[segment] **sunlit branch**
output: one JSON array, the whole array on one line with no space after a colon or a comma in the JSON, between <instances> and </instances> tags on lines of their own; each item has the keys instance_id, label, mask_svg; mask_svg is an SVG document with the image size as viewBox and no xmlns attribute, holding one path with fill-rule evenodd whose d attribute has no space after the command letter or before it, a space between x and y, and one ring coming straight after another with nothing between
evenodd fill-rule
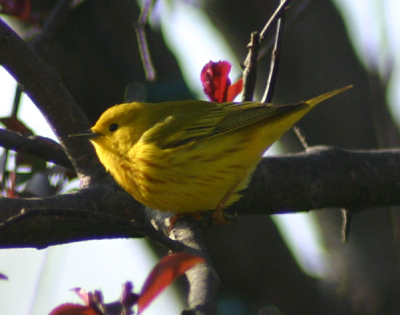
<instances>
[{"instance_id":1,"label":"sunlit branch","mask_svg":"<svg viewBox=\"0 0 400 315\"><path fill-rule=\"evenodd\" d=\"M273 49L271 53L271 57L270 68L266 87L264 95L261 102L266 103L271 103L275 88L278 71L279 65L280 54L282 43L283 32L284 26L284 14L282 14L277 22L276 27L275 41ZM281 4L285 2L282 0Z\"/></svg>"},{"instance_id":2,"label":"sunlit branch","mask_svg":"<svg viewBox=\"0 0 400 315\"><path fill-rule=\"evenodd\" d=\"M249 101L253 101L256 84L257 74L258 57L259 43L259 36L257 32L253 32L251 35L250 42L247 46L249 50L249 52L244 63L243 76L243 92L242 101L244 102Z\"/></svg>"},{"instance_id":3,"label":"sunlit branch","mask_svg":"<svg viewBox=\"0 0 400 315\"><path fill-rule=\"evenodd\" d=\"M154 3L154 0L145 0L144 5L135 27L139 48L139 50L145 72L147 80L152 81L156 80L156 74L151 58L150 52L148 46L145 28L151 9Z\"/></svg>"},{"instance_id":4,"label":"sunlit branch","mask_svg":"<svg viewBox=\"0 0 400 315\"><path fill-rule=\"evenodd\" d=\"M269 20L264 27L260 33L260 41L262 41L266 35L270 28L280 17L283 12L290 2L290 0L283 0L275 11L272 15Z\"/></svg>"},{"instance_id":5,"label":"sunlit branch","mask_svg":"<svg viewBox=\"0 0 400 315\"><path fill-rule=\"evenodd\" d=\"M254 31L251 35L250 43L248 44L249 52L243 64L244 68L243 75L244 85L242 101L249 101L253 100L256 83L257 68L259 56L259 47L264 38L271 27L282 15L284 10L291 0L282 0L280 4L266 24L260 34ZM271 63L267 86L265 92L262 102L268 102L271 100L274 90L276 77L278 69L278 56L282 39L283 25L280 19L277 24L275 41L275 45L271 55Z\"/></svg>"},{"instance_id":6,"label":"sunlit branch","mask_svg":"<svg viewBox=\"0 0 400 315\"><path fill-rule=\"evenodd\" d=\"M3 129L0 129L0 146L5 148L11 150L22 153L26 153L40 158L53 163L60 165L69 169L73 170L73 166L65 153L61 145L54 141L48 138L38 136L28 135L23 135L19 133Z\"/></svg>"}]
</instances>

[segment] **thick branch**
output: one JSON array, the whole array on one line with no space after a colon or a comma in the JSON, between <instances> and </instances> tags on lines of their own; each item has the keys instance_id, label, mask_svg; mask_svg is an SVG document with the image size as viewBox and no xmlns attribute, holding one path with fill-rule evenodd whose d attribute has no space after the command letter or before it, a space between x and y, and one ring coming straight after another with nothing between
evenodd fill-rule
<instances>
[{"instance_id":1,"label":"thick branch","mask_svg":"<svg viewBox=\"0 0 400 315\"><path fill-rule=\"evenodd\" d=\"M86 118L62 83L60 79L55 73L23 40L0 19L0 63L15 79L20 85L24 92L29 96L45 117L62 144L66 149L68 155L75 158L75 164L77 172L81 174L93 174L98 167L97 160L92 146L86 141L68 138L69 134L88 128L89 124ZM83 150L86 155L81 155Z\"/></svg>"},{"instance_id":2,"label":"thick branch","mask_svg":"<svg viewBox=\"0 0 400 315\"><path fill-rule=\"evenodd\" d=\"M186 273L189 284L188 307L181 315L188 315L217 314L217 295L220 285L220 281L216 272L213 267L211 260L207 252L207 246L204 237L204 224L199 224L199 221L189 216L181 219L176 222L169 236L172 239L183 245L185 251L205 259L207 263L197 265ZM164 227L164 221L171 216L165 213L154 213L154 210L147 208L146 211L147 220L152 219L153 225L161 229Z\"/></svg>"},{"instance_id":3,"label":"thick branch","mask_svg":"<svg viewBox=\"0 0 400 315\"><path fill-rule=\"evenodd\" d=\"M178 221L170 236L173 239L187 246L193 254L204 258L208 262L205 264L200 264L189 270L186 274L189 284L188 309L182 313L186 315L193 314L199 315L206 314L217 314L217 294L219 289L220 283L218 276L212 265L211 260L207 253L207 247L204 238L203 232L196 220L192 219L182 220Z\"/></svg>"},{"instance_id":4,"label":"thick branch","mask_svg":"<svg viewBox=\"0 0 400 315\"><path fill-rule=\"evenodd\" d=\"M140 204L118 186L110 176L103 181L102 185L93 185L89 188L78 191L74 193L59 195L47 198L15 199L6 198L0 199L0 244L0 248L16 248L25 247L44 248L52 245L56 245L79 241L110 238L147 237L167 248L178 252L186 249L185 245L169 239L164 233L163 226L155 229L154 225L144 214L144 206Z\"/></svg>"},{"instance_id":5,"label":"thick branch","mask_svg":"<svg viewBox=\"0 0 400 315\"><path fill-rule=\"evenodd\" d=\"M306 211L330 207L346 208L352 210L361 210L375 207L400 205L400 150L362 151L348 151L320 147L311 149L303 153L279 157L265 158L260 164L248 189L241 200L228 209L241 215L254 214L273 214ZM103 181L101 185L87 189L75 194L57 196L45 199L0 199L0 221L3 222L20 214L22 210L56 209L55 216L44 215L26 219L6 229L0 229L0 248L17 247L42 247L82 240L125 237L131 237L144 229L139 225L124 225L118 220L104 220L103 215L94 220L96 212L115 216L129 221L133 219L143 225L150 224L150 219L144 216L141 206L131 197L123 191L110 178ZM62 216L61 210L84 211L94 212L92 216L79 217L79 211L74 218ZM153 222L157 216L151 215ZM147 235L151 232L140 233Z\"/></svg>"},{"instance_id":6,"label":"thick branch","mask_svg":"<svg viewBox=\"0 0 400 315\"><path fill-rule=\"evenodd\" d=\"M240 214L271 214L297 212L330 207L346 208L352 210L361 210L374 207L400 205L400 150L354 151L349 151L325 147L313 147L302 153L280 157L270 157L263 160L254 174L250 187L243 198L230 208Z\"/></svg>"},{"instance_id":7,"label":"thick branch","mask_svg":"<svg viewBox=\"0 0 400 315\"><path fill-rule=\"evenodd\" d=\"M64 151L62 147L56 142L51 139L43 137L30 135L23 135L19 133L7 130L0 129L0 146L17 152L29 154L73 170L74 169L70 161Z\"/></svg>"},{"instance_id":8,"label":"thick branch","mask_svg":"<svg viewBox=\"0 0 400 315\"><path fill-rule=\"evenodd\" d=\"M114 185L111 181L107 184L106 180L104 185L82 190L76 193L60 195L43 199L38 198L28 199L0 199L0 219L3 225L0 229L1 248L18 247L32 247L41 248L53 245L83 240L114 237L130 237L137 236L137 232L130 226L122 226L121 222L103 218L101 214L111 214L120 218L125 218L128 222L140 216L140 205L134 199ZM31 211L35 212L36 216L29 215ZM21 213L27 213L26 219ZM89 214L84 215L83 210ZM52 211L55 215L50 215ZM97 218L96 213L100 214Z\"/></svg>"}]
</instances>

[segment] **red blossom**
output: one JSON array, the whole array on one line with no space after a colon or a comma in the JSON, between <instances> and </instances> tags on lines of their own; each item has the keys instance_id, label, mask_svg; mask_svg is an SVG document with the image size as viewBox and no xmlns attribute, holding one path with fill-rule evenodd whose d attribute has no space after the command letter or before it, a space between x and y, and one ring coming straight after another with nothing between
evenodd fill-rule
<instances>
[{"instance_id":1,"label":"red blossom","mask_svg":"<svg viewBox=\"0 0 400 315\"><path fill-rule=\"evenodd\" d=\"M181 252L164 257L153 269L142 288L140 295L133 293L133 284L130 282L126 282L123 287L123 291L120 301L123 309L120 314L133 314L132 309L136 303L138 306L138 314L142 313L157 296L178 277L196 265L205 262L203 258L187 253ZM88 292L80 288L74 288L70 291L74 291L83 301L85 305L74 304L70 303L63 304L53 309L50 315L102 315L106 313L105 309L107 305L103 303L103 297L101 291Z\"/></svg>"},{"instance_id":2,"label":"red blossom","mask_svg":"<svg viewBox=\"0 0 400 315\"><path fill-rule=\"evenodd\" d=\"M205 262L203 258L195 256L189 253L181 252L164 257L154 268L147 278L145 283L142 288L138 302L138 315L142 313L147 306L168 286L178 277L197 264Z\"/></svg>"},{"instance_id":3,"label":"red blossom","mask_svg":"<svg viewBox=\"0 0 400 315\"><path fill-rule=\"evenodd\" d=\"M21 20L25 20L29 19L31 12L31 0L0 0L0 7L1 5L0 13L5 14L11 15L20 18Z\"/></svg>"},{"instance_id":4,"label":"red blossom","mask_svg":"<svg viewBox=\"0 0 400 315\"><path fill-rule=\"evenodd\" d=\"M59 306L52 310L50 314L48 315L100 315L94 309L88 306L86 306L75 304L67 303Z\"/></svg>"},{"instance_id":5,"label":"red blossom","mask_svg":"<svg viewBox=\"0 0 400 315\"><path fill-rule=\"evenodd\" d=\"M238 94L242 91L243 85L242 79L240 79L235 83L231 86L231 81L228 77L232 67L229 62L225 61L213 62L211 61L205 65L201 72L201 79L204 89L205 93L211 101L220 103L227 102L232 102Z\"/></svg>"}]
</instances>

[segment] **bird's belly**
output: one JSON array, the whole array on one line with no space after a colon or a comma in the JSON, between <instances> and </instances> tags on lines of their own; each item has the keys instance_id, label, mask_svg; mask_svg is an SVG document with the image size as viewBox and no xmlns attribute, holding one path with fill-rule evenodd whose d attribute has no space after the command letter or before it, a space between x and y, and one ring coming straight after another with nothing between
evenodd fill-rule
<instances>
[{"instance_id":1,"label":"bird's belly","mask_svg":"<svg viewBox=\"0 0 400 315\"><path fill-rule=\"evenodd\" d=\"M216 150L209 150L210 142L207 147L197 146L193 149L189 149L184 152L163 151L164 155L152 155L149 150L146 155L136 156L134 176L126 180L129 187L123 187L140 202L147 206L158 210L179 213L186 213L213 210L218 206L222 199L229 195L224 205L227 206L238 200L240 196L237 192L247 187L248 180L254 168L260 159L260 155L251 155L236 144L233 150L231 145L222 146Z\"/></svg>"}]
</instances>

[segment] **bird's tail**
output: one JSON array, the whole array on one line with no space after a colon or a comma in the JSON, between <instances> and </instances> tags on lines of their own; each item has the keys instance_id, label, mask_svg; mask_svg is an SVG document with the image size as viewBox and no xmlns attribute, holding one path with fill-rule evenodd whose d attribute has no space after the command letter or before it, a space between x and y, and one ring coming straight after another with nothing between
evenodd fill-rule
<instances>
[{"instance_id":1,"label":"bird's tail","mask_svg":"<svg viewBox=\"0 0 400 315\"><path fill-rule=\"evenodd\" d=\"M319 103L334 96L347 90L353 87L353 85L349 85L329 92L323 94L309 100L305 102L308 106L313 107Z\"/></svg>"}]
</instances>

